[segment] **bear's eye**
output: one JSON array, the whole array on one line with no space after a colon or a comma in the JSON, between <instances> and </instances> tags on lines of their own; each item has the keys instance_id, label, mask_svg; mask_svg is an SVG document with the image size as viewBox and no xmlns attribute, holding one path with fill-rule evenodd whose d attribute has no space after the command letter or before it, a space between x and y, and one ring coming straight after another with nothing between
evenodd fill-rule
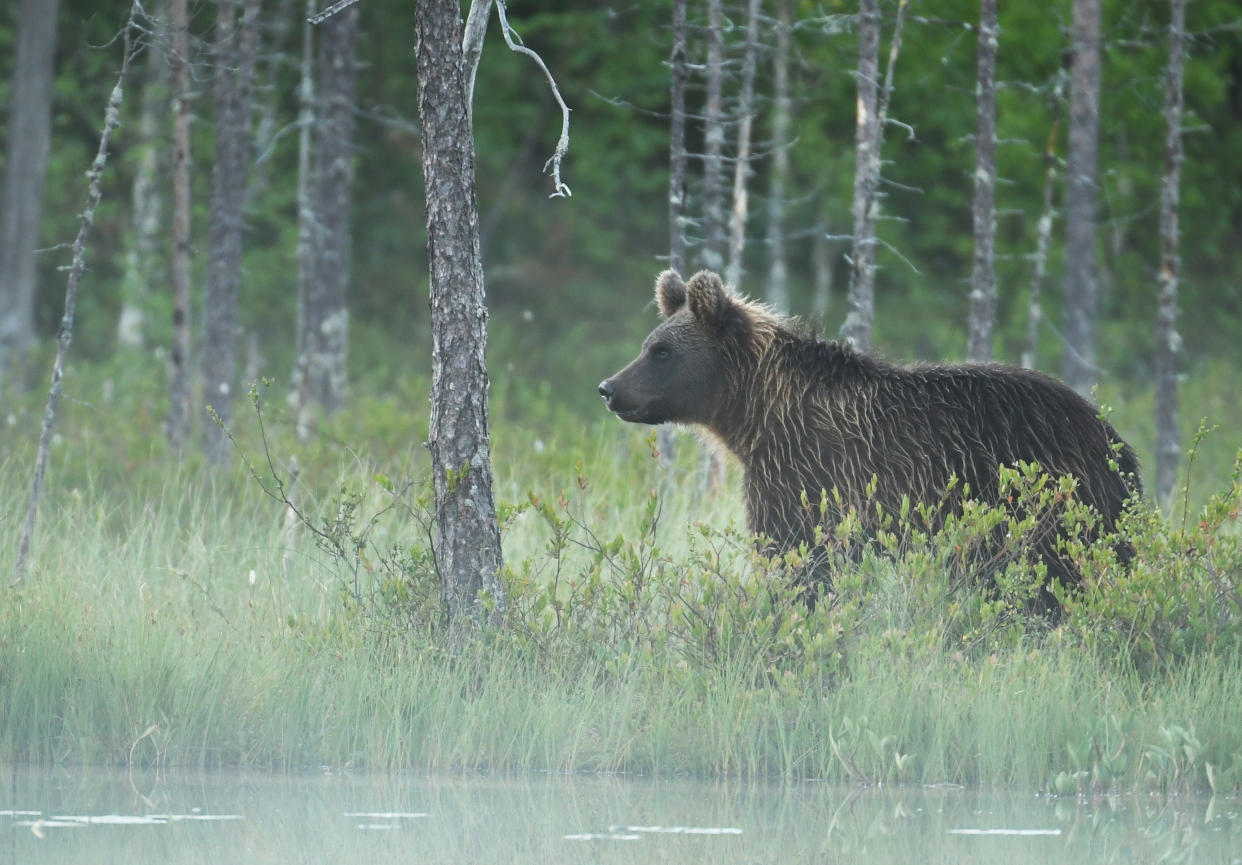
<instances>
[{"instance_id":1,"label":"bear's eye","mask_svg":"<svg viewBox=\"0 0 1242 865\"><path fill-rule=\"evenodd\" d=\"M669 358L671 354L670 349L664 345L659 345L652 348L651 353L654 359L659 360L665 360Z\"/></svg>"}]
</instances>

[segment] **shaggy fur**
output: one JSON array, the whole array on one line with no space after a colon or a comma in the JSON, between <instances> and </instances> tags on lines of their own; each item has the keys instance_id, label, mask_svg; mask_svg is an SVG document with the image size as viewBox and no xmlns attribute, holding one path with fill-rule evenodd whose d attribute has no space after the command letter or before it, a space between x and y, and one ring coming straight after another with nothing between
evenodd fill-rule
<instances>
[{"instance_id":1,"label":"shaggy fur","mask_svg":"<svg viewBox=\"0 0 1242 865\"><path fill-rule=\"evenodd\" d=\"M900 366L811 335L797 323L726 291L716 273L700 272L687 283L670 270L657 278L656 300L664 320L647 339L638 358L599 387L610 409L626 421L653 424L669 421L697 424L721 440L742 463L749 527L785 549L812 542L819 509L802 507L804 491L817 503L822 490L838 492L846 509L853 507L866 520L878 501L887 513L896 513L905 495L914 503L941 504L953 477L981 501L997 500L999 467L1034 461L1051 474L1074 476L1080 497L1103 517L1103 527L1111 530L1128 498L1140 491L1137 456L1089 403L1060 381L1035 371L994 364ZM1052 576L1074 583L1073 567L1057 559L1051 537L1040 551ZM874 495L866 495L874 476Z\"/></svg>"}]
</instances>

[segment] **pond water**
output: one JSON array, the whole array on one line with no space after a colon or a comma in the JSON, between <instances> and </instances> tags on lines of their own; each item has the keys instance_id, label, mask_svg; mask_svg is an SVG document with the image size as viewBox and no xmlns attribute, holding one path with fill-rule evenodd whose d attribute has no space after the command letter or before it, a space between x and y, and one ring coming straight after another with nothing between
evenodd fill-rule
<instances>
[{"instance_id":1,"label":"pond water","mask_svg":"<svg viewBox=\"0 0 1242 865\"><path fill-rule=\"evenodd\" d=\"M1188 862L1242 864L1242 803L1235 801L1138 796L1088 800L946 788L854 789L817 783L709 782L591 775L357 775L321 772L303 774L70 772L1 767L0 772L0 863L356 863L759 863L1129 863Z\"/></svg>"}]
</instances>

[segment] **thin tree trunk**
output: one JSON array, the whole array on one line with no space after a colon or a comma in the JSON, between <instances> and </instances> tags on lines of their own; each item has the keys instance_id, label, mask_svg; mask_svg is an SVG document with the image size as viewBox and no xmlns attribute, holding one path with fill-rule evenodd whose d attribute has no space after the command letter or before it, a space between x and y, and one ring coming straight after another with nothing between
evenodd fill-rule
<instances>
[{"instance_id":1,"label":"thin tree trunk","mask_svg":"<svg viewBox=\"0 0 1242 865\"><path fill-rule=\"evenodd\" d=\"M347 354L348 310L346 301L350 272L354 123L357 60L358 6L351 6L324 23L321 45L320 110L316 127L320 137L316 148L318 197L317 211L322 232L317 255L315 284L322 294L313 305L317 320L308 328L311 339L311 392L329 415L341 410L347 395Z\"/></svg>"},{"instance_id":2,"label":"thin tree trunk","mask_svg":"<svg viewBox=\"0 0 1242 865\"><path fill-rule=\"evenodd\" d=\"M812 257L813 279L812 313L822 323L830 311L833 280L833 268L830 253L828 235L830 229L822 212L817 218L813 231L812 244Z\"/></svg>"},{"instance_id":3,"label":"thin tree trunk","mask_svg":"<svg viewBox=\"0 0 1242 865\"><path fill-rule=\"evenodd\" d=\"M233 417L243 224L243 208L252 156L251 116L252 88L261 0L245 0L240 24L235 21L238 0L221 0L217 30L217 54L215 152L209 238L210 250L204 306L203 369L204 373L204 397L213 416L204 428L204 447L209 463L218 464L224 460L226 442L221 426L229 426Z\"/></svg>"},{"instance_id":4,"label":"thin tree trunk","mask_svg":"<svg viewBox=\"0 0 1242 865\"><path fill-rule=\"evenodd\" d=\"M724 257L723 173L723 147L725 135L722 102L723 74L723 14L720 0L708 0L708 41L706 79L706 97L704 109L704 139L705 145L703 187L703 215L705 239L700 258L705 268L718 272L723 271Z\"/></svg>"},{"instance_id":5,"label":"thin tree trunk","mask_svg":"<svg viewBox=\"0 0 1242 865\"><path fill-rule=\"evenodd\" d=\"M269 157L283 133L282 127L285 122L283 111L282 73L287 66L286 42L292 22L298 19L293 0L274 0L276 6L262 17L258 39L264 47L263 56L256 59L253 89L253 151L256 157L248 177L244 209L250 210L252 202L259 200L271 182L273 162Z\"/></svg>"},{"instance_id":6,"label":"thin tree trunk","mask_svg":"<svg viewBox=\"0 0 1242 865\"><path fill-rule=\"evenodd\" d=\"M1096 321L1098 316L1096 234L1096 220L1098 196L1098 147L1099 129L1101 0L1073 0L1071 35L1073 51L1070 79L1070 106L1066 219L1066 272L1063 331L1065 341L1062 370L1065 381L1081 393L1088 393L1097 378L1095 346Z\"/></svg>"},{"instance_id":7,"label":"thin tree trunk","mask_svg":"<svg viewBox=\"0 0 1242 865\"><path fill-rule=\"evenodd\" d=\"M670 240L669 267L679 273L683 273L686 263L686 180L687 158L685 139L686 115L686 86L688 77L686 0L673 0L673 44L670 56L670 172L668 206L669 234ZM660 465L667 470L674 466L676 455L676 434L674 425L665 423L657 428L657 444Z\"/></svg>"},{"instance_id":8,"label":"thin tree trunk","mask_svg":"<svg viewBox=\"0 0 1242 865\"><path fill-rule=\"evenodd\" d=\"M728 263L725 276L727 282L735 286L740 285L743 271L743 258L748 210L747 180L751 155L751 143L754 115L754 84L758 39L760 0L749 0L747 32L743 58L742 84L739 103L739 118L738 139L735 157Z\"/></svg>"},{"instance_id":9,"label":"thin tree trunk","mask_svg":"<svg viewBox=\"0 0 1242 865\"><path fill-rule=\"evenodd\" d=\"M11 369L19 363L34 340L33 304L36 276L35 252L39 241L50 134L53 69L59 0L23 0L17 39L10 107L7 119L8 136L5 164L3 198L0 202L0 387Z\"/></svg>"},{"instance_id":10,"label":"thin tree trunk","mask_svg":"<svg viewBox=\"0 0 1242 865\"><path fill-rule=\"evenodd\" d=\"M997 298L994 261L996 223L995 212L996 154L996 101L995 80L998 37L997 0L981 0L978 37L977 84L977 119L975 140L976 160L974 179L973 223L974 245L968 356L975 361L992 360Z\"/></svg>"},{"instance_id":11,"label":"thin tree trunk","mask_svg":"<svg viewBox=\"0 0 1242 865\"><path fill-rule=\"evenodd\" d=\"M1043 313L1041 297L1046 276L1048 255L1055 212L1054 201L1057 177L1057 142L1059 131L1061 109L1067 75L1062 71L1058 72L1053 91L1052 108L1054 117L1045 152L1045 179L1042 209L1037 225L1036 244L1033 256L1033 270L1028 305L1026 345L1021 358L1021 365L1029 369L1036 369L1039 331L1042 325Z\"/></svg>"},{"instance_id":12,"label":"thin tree trunk","mask_svg":"<svg viewBox=\"0 0 1242 865\"><path fill-rule=\"evenodd\" d=\"M429 449L431 454L435 504L434 542L451 645L460 646L482 627L500 623L506 601L499 575L502 560L493 488L488 420L488 379L485 360L487 314L479 242L479 224L475 185L473 134L468 108L469 76L462 54L462 23L458 0L422 0L414 5L419 113L422 137L431 292L433 355Z\"/></svg>"},{"instance_id":13,"label":"thin tree trunk","mask_svg":"<svg viewBox=\"0 0 1242 865\"><path fill-rule=\"evenodd\" d=\"M857 78L856 167L853 206L854 231L847 315L842 330L845 337L863 351L871 347L874 319L876 220L878 213L878 193L885 122L896 61L899 55L904 18L908 0L899 0L884 83L880 87L878 62L880 29L878 0L861 0L859 16L859 56Z\"/></svg>"},{"instance_id":14,"label":"thin tree trunk","mask_svg":"<svg viewBox=\"0 0 1242 865\"><path fill-rule=\"evenodd\" d=\"M723 182L724 168L723 148L725 137L723 110L724 19L721 0L708 0L708 39L704 117L704 133L703 218L705 238L700 257L703 267L718 273L724 269L726 243ZM711 441L703 440L701 444L700 487L705 494L714 494L724 485L724 459Z\"/></svg>"},{"instance_id":15,"label":"thin tree trunk","mask_svg":"<svg viewBox=\"0 0 1242 865\"><path fill-rule=\"evenodd\" d=\"M173 245L172 262L173 316L173 335L171 351L170 402L165 426L170 448L179 455L188 441L191 419L189 362L191 346L190 311L191 281L191 203L189 42L187 0L171 0L173 54L172 61L174 104L172 171L173 212L172 217Z\"/></svg>"},{"instance_id":16,"label":"thin tree trunk","mask_svg":"<svg viewBox=\"0 0 1242 865\"><path fill-rule=\"evenodd\" d=\"M468 75L467 107L472 119L473 97L478 64L480 59L488 21L494 0L472 0L463 33L463 62Z\"/></svg>"},{"instance_id":17,"label":"thin tree trunk","mask_svg":"<svg viewBox=\"0 0 1242 865\"><path fill-rule=\"evenodd\" d=\"M773 71L772 161L768 194L768 227L767 238L768 272L766 295L769 304L779 312L787 313L790 309L784 227L785 199L789 174L789 146L791 113L788 77L791 23L790 0L777 0L776 38Z\"/></svg>"},{"instance_id":18,"label":"thin tree trunk","mask_svg":"<svg viewBox=\"0 0 1242 865\"><path fill-rule=\"evenodd\" d=\"M297 195L298 219L297 260L298 278L298 305L295 340L295 362L291 377L290 397L295 421L295 433L300 441L308 441L311 436L311 399L309 391L309 313L315 274L315 248L320 239L319 226L315 210L316 201L313 173L313 131L315 124L314 68L314 28L309 20L317 9L317 0L307 0L303 25L299 96L299 137Z\"/></svg>"},{"instance_id":19,"label":"thin tree trunk","mask_svg":"<svg viewBox=\"0 0 1242 865\"><path fill-rule=\"evenodd\" d=\"M152 285L162 285L165 279L164 260L161 255L161 230L163 226L163 199L158 176L165 138L160 131L160 116L166 94L168 66L163 52L152 50L147 52L145 74L141 95L138 154L132 187L133 235L125 254L125 269L121 284L122 304L117 323L117 342L122 346L141 347L145 342L146 314Z\"/></svg>"},{"instance_id":20,"label":"thin tree trunk","mask_svg":"<svg viewBox=\"0 0 1242 865\"><path fill-rule=\"evenodd\" d=\"M1158 281L1158 308L1156 324L1156 382L1157 402L1156 493L1158 501L1167 502L1175 489L1181 452L1178 416L1178 363L1181 347L1181 338L1177 331L1179 275L1179 194L1180 166L1183 156L1181 134L1183 103L1183 75L1185 55L1185 0L1170 0L1171 18L1169 28L1169 60L1165 83L1165 119L1166 123L1165 170L1162 182L1160 232L1162 253Z\"/></svg>"},{"instance_id":21,"label":"thin tree trunk","mask_svg":"<svg viewBox=\"0 0 1242 865\"><path fill-rule=\"evenodd\" d=\"M44 475L46 470L56 412L62 394L65 359L72 339L78 285L85 270L85 255L86 243L101 196L102 175L106 166L111 135L120 122L120 111L123 99L123 84L129 68L132 50L132 38L138 6L136 2L131 7L123 35L123 58L117 81L110 94L96 155L87 173L88 191L86 204L79 217L79 229L72 247L72 259L67 279L64 310L59 330L57 354L54 361L48 397L43 416L41 432L24 526L19 540L12 581L13 585L24 579L28 570L30 546L33 534Z\"/></svg>"},{"instance_id":22,"label":"thin tree trunk","mask_svg":"<svg viewBox=\"0 0 1242 865\"><path fill-rule=\"evenodd\" d=\"M668 213L670 240L670 268L682 274L686 263L686 181L687 157L685 140L686 120L686 89L688 74L686 0L673 0L673 45L670 57L670 178L668 205Z\"/></svg>"},{"instance_id":23,"label":"thin tree trunk","mask_svg":"<svg viewBox=\"0 0 1242 865\"><path fill-rule=\"evenodd\" d=\"M351 246L351 203L358 6L347 7L320 24L317 106L312 118L303 110L303 131L314 128L313 142L305 141L311 152L299 150L299 171L310 170L299 178L299 262L300 288L298 361L294 376L296 400L296 428L301 438L309 437L311 402L317 403L329 416L343 407L347 390L346 362L348 323L347 297ZM310 86L305 75L310 41L304 42L303 71L303 98L309 98Z\"/></svg>"}]
</instances>

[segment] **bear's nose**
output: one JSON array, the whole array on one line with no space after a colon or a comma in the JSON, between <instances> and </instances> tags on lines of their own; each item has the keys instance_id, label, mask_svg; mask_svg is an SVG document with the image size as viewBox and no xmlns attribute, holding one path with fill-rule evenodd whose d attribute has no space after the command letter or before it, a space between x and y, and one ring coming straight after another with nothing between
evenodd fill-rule
<instances>
[{"instance_id":1,"label":"bear's nose","mask_svg":"<svg viewBox=\"0 0 1242 865\"><path fill-rule=\"evenodd\" d=\"M598 389L599 394L606 400L610 400L614 392L614 388L610 380L604 380L599 384Z\"/></svg>"}]
</instances>

